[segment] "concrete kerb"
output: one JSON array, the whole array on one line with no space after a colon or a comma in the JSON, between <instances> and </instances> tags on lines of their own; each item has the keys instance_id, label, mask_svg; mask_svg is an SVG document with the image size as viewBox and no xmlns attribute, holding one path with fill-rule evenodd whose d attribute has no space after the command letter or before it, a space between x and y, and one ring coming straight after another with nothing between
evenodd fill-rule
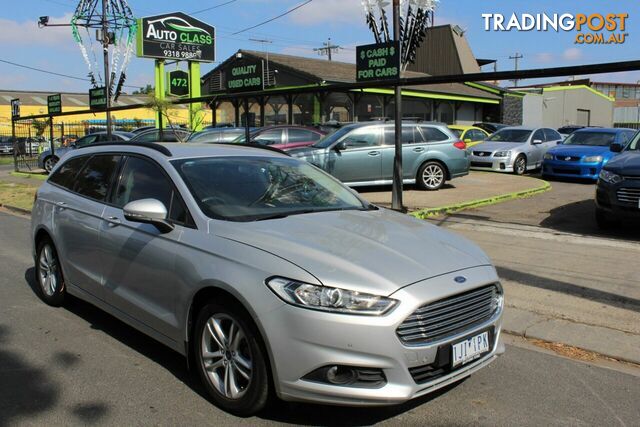
<instances>
[{"instance_id":1,"label":"concrete kerb","mask_svg":"<svg viewBox=\"0 0 640 427\"><path fill-rule=\"evenodd\" d=\"M469 209L492 205L511 200L522 199L530 197L551 190L552 186L549 182L540 179L536 179L542 183L542 185L538 187L521 191L509 193L488 198L469 201L441 207L430 208L419 210L409 214L420 219L426 219L435 216L449 214Z\"/></svg>"}]
</instances>

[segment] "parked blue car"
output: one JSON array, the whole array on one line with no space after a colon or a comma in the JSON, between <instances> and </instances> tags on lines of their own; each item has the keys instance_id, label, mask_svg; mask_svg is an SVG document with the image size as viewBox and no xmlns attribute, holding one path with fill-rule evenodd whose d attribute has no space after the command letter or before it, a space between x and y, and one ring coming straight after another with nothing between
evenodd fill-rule
<instances>
[{"instance_id":1,"label":"parked blue car","mask_svg":"<svg viewBox=\"0 0 640 427\"><path fill-rule=\"evenodd\" d=\"M615 144L625 147L632 139L636 132L632 129L614 128L585 128L574 132L556 147L552 148L545 154L542 167L542 177L557 177L589 179L596 181L604 165L617 154L611 150L611 146Z\"/></svg>"}]
</instances>

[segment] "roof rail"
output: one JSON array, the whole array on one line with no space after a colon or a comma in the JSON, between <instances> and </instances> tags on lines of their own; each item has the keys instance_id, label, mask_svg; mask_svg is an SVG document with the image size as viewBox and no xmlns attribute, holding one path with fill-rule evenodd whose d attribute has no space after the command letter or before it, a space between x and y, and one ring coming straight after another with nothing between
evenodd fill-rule
<instances>
[{"instance_id":1,"label":"roof rail","mask_svg":"<svg viewBox=\"0 0 640 427\"><path fill-rule=\"evenodd\" d=\"M139 147L147 148L155 150L168 157L172 157L171 151L166 147L160 144L147 142L116 141L111 142L102 142L90 144L80 147L76 147L78 149L107 146Z\"/></svg>"},{"instance_id":2,"label":"roof rail","mask_svg":"<svg viewBox=\"0 0 640 427\"><path fill-rule=\"evenodd\" d=\"M235 146L242 147L246 147L258 149L261 149L278 153L291 157L291 155L285 151L277 148L266 145L257 144L237 143L217 143L214 145Z\"/></svg>"}]
</instances>

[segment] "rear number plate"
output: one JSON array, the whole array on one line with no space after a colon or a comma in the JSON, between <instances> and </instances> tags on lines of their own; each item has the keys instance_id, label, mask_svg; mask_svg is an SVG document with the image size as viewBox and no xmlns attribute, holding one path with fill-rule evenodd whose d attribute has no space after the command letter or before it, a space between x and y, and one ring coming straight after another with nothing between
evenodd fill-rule
<instances>
[{"instance_id":1,"label":"rear number plate","mask_svg":"<svg viewBox=\"0 0 640 427\"><path fill-rule=\"evenodd\" d=\"M452 367L456 367L470 362L479 358L482 354L486 353L490 350L489 337L489 332L484 332L460 342L456 343L452 345Z\"/></svg>"}]
</instances>

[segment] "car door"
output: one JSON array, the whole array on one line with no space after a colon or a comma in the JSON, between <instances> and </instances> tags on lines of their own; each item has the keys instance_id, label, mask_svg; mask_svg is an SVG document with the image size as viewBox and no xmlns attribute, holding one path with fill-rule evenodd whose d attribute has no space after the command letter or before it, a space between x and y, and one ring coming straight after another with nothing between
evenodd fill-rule
<instances>
[{"instance_id":1,"label":"car door","mask_svg":"<svg viewBox=\"0 0 640 427\"><path fill-rule=\"evenodd\" d=\"M180 334L175 304L178 293L175 288L181 281L176 272L175 265L178 243L185 227L191 227L193 223L180 196L169 177L157 163L146 157L132 155L127 157L102 218L100 238L105 253L101 260L104 267L103 284L107 303L134 319L174 341L179 340ZM169 213L168 221L176 227L164 235L153 225L127 221L123 213L123 208L128 202L150 198L159 200L166 206Z\"/></svg>"},{"instance_id":2,"label":"car door","mask_svg":"<svg viewBox=\"0 0 640 427\"><path fill-rule=\"evenodd\" d=\"M546 152L545 141L546 141L546 137L543 129L537 129L532 135L530 139L528 149L527 156L528 164L528 168L535 168L541 165L544 153Z\"/></svg>"},{"instance_id":3,"label":"car door","mask_svg":"<svg viewBox=\"0 0 640 427\"><path fill-rule=\"evenodd\" d=\"M415 175L414 171L418 169L416 165L424 153L428 152L428 147L422 135L415 125L403 125L402 132L403 172L403 179L414 179ZM384 142L382 148L382 172L383 180L393 180L393 174L395 155L395 127L385 127L384 132Z\"/></svg>"},{"instance_id":4,"label":"car door","mask_svg":"<svg viewBox=\"0 0 640 427\"><path fill-rule=\"evenodd\" d=\"M103 154L90 157L84 156L65 163L51 178L51 182L57 185L61 185L71 191L61 191L54 210L54 226L58 240L56 243L65 267L65 278L73 285L101 300L103 296L101 283L103 251L99 242L100 230L107 195L122 157L116 154ZM71 177L73 169L77 169L77 174Z\"/></svg>"},{"instance_id":5,"label":"car door","mask_svg":"<svg viewBox=\"0 0 640 427\"><path fill-rule=\"evenodd\" d=\"M325 170L341 181L347 183L357 183L378 181L382 179L382 154L381 150L382 126L365 126L353 130L343 137L338 143L344 142L347 149L341 150L332 149L328 154L327 160L325 164Z\"/></svg>"}]
</instances>

